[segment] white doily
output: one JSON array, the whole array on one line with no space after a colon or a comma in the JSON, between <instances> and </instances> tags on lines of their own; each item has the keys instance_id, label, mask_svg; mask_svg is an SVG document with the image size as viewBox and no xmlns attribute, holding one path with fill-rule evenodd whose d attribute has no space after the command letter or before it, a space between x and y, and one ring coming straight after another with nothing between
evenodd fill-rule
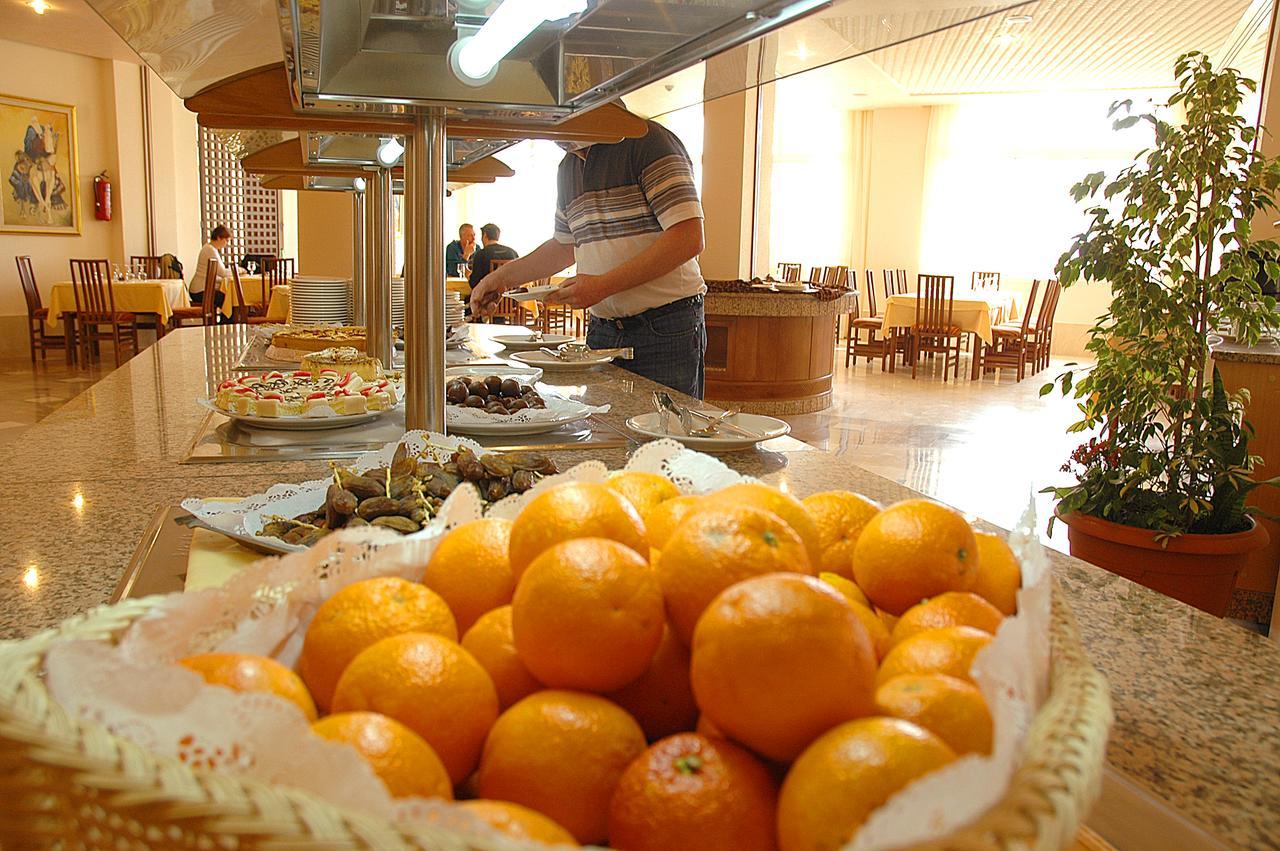
<instances>
[{"instance_id":1,"label":"white doily","mask_svg":"<svg viewBox=\"0 0 1280 851\"><path fill-rule=\"evenodd\" d=\"M284 483L273 486L265 492L231 502L214 499L189 498L182 501L181 507L213 526L261 540L276 548L301 552L304 547L261 536L261 530L273 516L292 517L318 510L324 503L325 494L332 479L326 478L299 483ZM416 430L407 432L400 441L387 443L380 449L364 453L346 466L359 474L374 468L389 466L399 445L404 442L411 455L444 463L456 449L466 446L479 455L487 451L474 441L463 437L447 436L432 432ZM464 491L475 493L474 488L459 488L449 499Z\"/></svg>"},{"instance_id":2,"label":"white doily","mask_svg":"<svg viewBox=\"0 0 1280 851\"><path fill-rule=\"evenodd\" d=\"M446 405L446 424L451 427L465 427L469 425L497 426L536 423L571 423L597 413L608 413L610 405L594 406L548 393L542 393L546 408L526 408L510 414L489 414L482 408L473 408L452 404Z\"/></svg>"}]
</instances>

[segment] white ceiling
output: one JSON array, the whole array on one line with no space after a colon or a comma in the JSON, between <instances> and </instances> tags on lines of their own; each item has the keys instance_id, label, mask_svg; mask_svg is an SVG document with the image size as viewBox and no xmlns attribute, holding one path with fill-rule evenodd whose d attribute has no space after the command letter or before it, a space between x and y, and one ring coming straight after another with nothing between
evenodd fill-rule
<instances>
[{"instance_id":1,"label":"white ceiling","mask_svg":"<svg viewBox=\"0 0 1280 851\"><path fill-rule=\"evenodd\" d=\"M48 10L42 15L38 15L22 0L0 0L0 38L23 43L100 58L140 63L138 56L83 0L47 0Z\"/></svg>"}]
</instances>

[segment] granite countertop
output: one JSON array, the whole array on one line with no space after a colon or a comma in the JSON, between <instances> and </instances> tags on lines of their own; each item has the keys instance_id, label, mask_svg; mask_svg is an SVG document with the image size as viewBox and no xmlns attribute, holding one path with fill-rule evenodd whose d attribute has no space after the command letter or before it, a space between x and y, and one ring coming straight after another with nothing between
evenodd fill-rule
<instances>
[{"instance_id":1,"label":"granite countertop","mask_svg":"<svg viewBox=\"0 0 1280 851\"><path fill-rule=\"evenodd\" d=\"M320 477L328 470L326 462L179 464L204 414L193 402L227 374L245 340L243 328L185 329L172 333L36 426L0 454L10 485L0 500L0 532L9 554L0 564L0 637L23 637L108 600L152 516L186 496L246 495L278 482ZM1066 555L1049 552L1057 580L1076 617L1089 655L1110 681L1117 719L1109 750L1109 765L1158 801L1208 830L1228 845L1244 849L1276 846L1275 826L1280 807L1280 735L1280 646ZM887 503L920 494L793 439L781 438L753 451L722 456L733 467L801 494L846 487ZM591 402L609 401L614 409L603 418L620 427L627 417L646 410L652 383L611 366L544 380L573 382L572 391ZM555 453L566 464L597 457L615 468L626 460L626 448Z\"/></svg>"},{"instance_id":2,"label":"granite countertop","mask_svg":"<svg viewBox=\"0 0 1280 851\"><path fill-rule=\"evenodd\" d=\"M1217 360L1276 365L1280 365L1280 342L1273 340L1262 342L1254 346L1248 346L1229 340L1225 340L1211 347L1212 357Z\"/></svg>"},{"instance_id":3,"label":"granite countertop","mask_svg":"<svg viewBox=\"0 0 1280 851\"><path fill-rule=\"evenodd\" d=\"M851 292L833 299L822 300L811 294L762 291L758 292L709 292L704 297L704 307L707 315L791 317L837 315L852 311L856 296Z\"/></svg>"}]
</instances>

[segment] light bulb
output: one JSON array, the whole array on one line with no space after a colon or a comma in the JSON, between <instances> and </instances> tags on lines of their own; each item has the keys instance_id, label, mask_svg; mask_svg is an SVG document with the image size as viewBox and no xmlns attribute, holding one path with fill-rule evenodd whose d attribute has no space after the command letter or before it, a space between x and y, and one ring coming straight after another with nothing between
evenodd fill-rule
<instances>
[{"instance_id":1,"label":"light bulb","mask_svg":"<svg viewBox=\"0 0 1280 851\"><path fill-rule=\"evenodd\" d=\"M360 192L364 192L366 188L366 182L364 178L360 177L357 177L352 180L354 191Z\"/></svg>"},{"instance_id":2,"label":"light bulb","mask_svg":"<svg viewBox=\"0 0 1280 851\"><path fill-rule=\"evenodd\" d=\"M391 137L383 140L377 151L377 159L384 166L389 167L395 164L403 153L405 149L403 145L397 137Z\"/></svg>"},{"instance_id":3,"label":"light bulb","mask_svg":"<svg viewBox=\"0 0 1280 851\"><path fill-rule=\"evenodd\" d=\"M451 66L460 80L471 85L481 85L491 79L500 61L544 22L560 20L587 10L587 0L505 0L501 4L475 35L457 40L450 52Z\"/></svg>"},{"instance_id":4,"label":"light bulb","mask_svg":"<svg viewBox=\"0 0 1280 851\"><path fill-rule=\"evenodd\" d=\"M49 8L46 0L31 0L28 4L31 9L38 15L43 15Z\"/></svg>"}]
</instances>

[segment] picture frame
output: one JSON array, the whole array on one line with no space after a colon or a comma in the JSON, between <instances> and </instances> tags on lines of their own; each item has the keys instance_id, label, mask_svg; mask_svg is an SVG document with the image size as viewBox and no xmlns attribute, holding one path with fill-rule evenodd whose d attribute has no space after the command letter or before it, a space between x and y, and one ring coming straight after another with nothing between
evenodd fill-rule
<instances>
[{"instance_id":1,"label":"picture frame","mask_svg":"<svg viewBox=\"0 0 1280 851\"><path fill-rule=\"evenodd\" d=\"M81 191L75 106L0 94L0 139L4 179L0 195L0 232L39 235L81 235Z\"/></svg>"}]
</instances>

